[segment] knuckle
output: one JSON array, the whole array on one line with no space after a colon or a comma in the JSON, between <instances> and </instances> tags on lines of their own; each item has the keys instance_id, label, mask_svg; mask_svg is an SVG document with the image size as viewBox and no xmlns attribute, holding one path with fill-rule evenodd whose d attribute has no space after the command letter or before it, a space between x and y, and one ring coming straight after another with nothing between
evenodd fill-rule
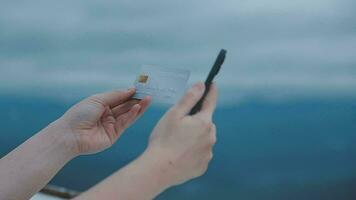
<instances>
[{"instance_id":1,"label":"knuckle","mask_svg":"<svg viewBox=\"0 0 356 200\"><path fill-rule=\"evenodd\" d=\"M213 123L211 123L211 127L214 133L216 132L216 125Z\"/></svg>"},{"instance_id":2,"label":"knuckle","mask_svg":"<svg viewBox=\"0 0 356 200\"><path fill-rule=\"evenodd\" d=\"M100 94L95 94L90 96L86 99L89 101L94 103L103 104L103 103L101 99Z\"/></svg>"},{"instance_id":3,"label":"knuckle","mask_svg":"<svg viewBox=\"0 0 356 200\"><path fill-rule=\"evenodd\" d=\"M212 125L212 123L208 121L201 119L199 119L197 120L200 126L205 129L210 129Z\"/></svg>"},{"instance_id":4,"label":"knuckle","mask_svg":"<svg viewBox=\"0 0 356 200\"><path fill-rule=\"evenodd\" d=\"M209 161L212 160L213 157L213 153L211 151L208 156L208 159Z\"/></svg>"},{"instance_id":5,"label":"knuckle","mask_svg":"<svg viewBox=\"0 0 356 200\"><path fill-rule=\"evenodd\" d=\"M205 135L207 136L208 135L211 133L212 123L201 119L198 119L196 122L196 126L200 128L198 129L202 129L201 130L200 132Z\"/></svg>"},{"instance_id":6,"label":"knuckle","mask_svg":"<svg viewBox=\"0 0 356 200\"><path fill-rule=\"evenodd\" d=\"M213 145L215 144L217 140L216 135L215 133L211 133L210 136L210 144Z\"/></svg>"},{"instance_id":7,"label":"knuckle","mask_svg":"<svg viewBox=\"0 0 356 200\"><path fill-rule=\"evenodd\" d=\"M204 162L204 163L201 168L199 174L201 176L205 174L207 172L208 168L208 162Z\"/></svg>"},{"instance_id":8,"label":"knuckle","mask_svg":"<svg viewBox=\"0 0 356 200\"><path fill-rule=\"evenodd\" d=\"M204 120L204 127L208 130L210 131L213 127L215 125L211 122L205 122Z\"/></svg>"}]
</instances>

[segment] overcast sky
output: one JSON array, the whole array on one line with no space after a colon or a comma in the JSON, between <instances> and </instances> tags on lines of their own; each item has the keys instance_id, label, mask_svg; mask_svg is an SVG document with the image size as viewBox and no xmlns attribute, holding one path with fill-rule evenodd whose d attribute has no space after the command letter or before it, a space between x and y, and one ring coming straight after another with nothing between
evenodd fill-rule
<instances>
[{"instance_id":1,"label":"overcast sky","mask_svg":"<svg viewBox=\"0 0 356 200\"><path fill-rule=\"evenodd\" d=\"M318 96L356 96L356 2L351 0L300 0L296 1L274 0L221 0L217 1L195 0L166 1L162 0L144 1L119 0L113 1L66 0L58 1L45 0L41 1L28 1L2 0L0 4L0 93L43 95L85 95L98 91L116 88L122 88L132 84L141 65L146 64L189 69L193 72L189 83L204 79L220 48L228 49L227 60L217 81L221 89L228 92L221 93L222 99L234 100L241 96L287 97Z\"/></svg>"}]
</instances>

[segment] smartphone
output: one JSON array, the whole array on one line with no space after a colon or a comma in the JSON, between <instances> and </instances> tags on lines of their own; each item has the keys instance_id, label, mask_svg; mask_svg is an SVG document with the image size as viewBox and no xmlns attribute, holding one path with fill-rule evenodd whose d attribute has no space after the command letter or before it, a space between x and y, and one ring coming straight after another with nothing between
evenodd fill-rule
<instances>
[{"instance_id":1,"label":"smartphone","mask_svg":"<svg viewBox=\"0 0 356 200\"><path fill-rule=\"evenodd\" d=\"M224 49L222 49L218 55L215 62L210 71L206 80L205 81L205 90L203 95L199 101L197 103L191 110L189 114L192 115L200 111L203 103L206 97L209 92L210 86L212 83L215 77L218 73L219 72L221 67L224 62L226 55L227 51Z\"/></svg>"}]
</instances>

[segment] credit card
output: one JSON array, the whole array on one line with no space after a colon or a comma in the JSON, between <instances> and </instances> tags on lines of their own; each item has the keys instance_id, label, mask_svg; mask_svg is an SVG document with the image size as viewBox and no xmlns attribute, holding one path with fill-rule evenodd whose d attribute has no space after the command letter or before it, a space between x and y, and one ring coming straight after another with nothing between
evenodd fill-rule
<instances>
[{"instance_id":1,"label":"credit card","mask_svg":"<svg viewBox=\"0 0 356 200\"><path fill-rule=\"evenodd\" d=\"M187 84L190 74L190 70L181 69L177 69L162 67L146 65L142 66L139 74L136 79L134 84L136 89L136 93L134 94L133 98L138 99L142 99L146 96L150 96L154 102L173 104L177 102L185 92Z\"/></svg>"}]
</instances>

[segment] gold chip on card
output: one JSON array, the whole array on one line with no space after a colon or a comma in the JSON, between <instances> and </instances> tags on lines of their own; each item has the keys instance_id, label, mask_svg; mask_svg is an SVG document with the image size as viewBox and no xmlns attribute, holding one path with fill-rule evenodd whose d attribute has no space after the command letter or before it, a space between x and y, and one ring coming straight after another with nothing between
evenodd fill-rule
<instances>
[{"instance_id":1,"label":"gold chip on card","mask_svg":"<svg viewBox=\"0 0 356 200\"><path fill-rule=\"evenodd\" d=\"M148 79L148 75L140 75L138 78L138 82L141 83L147 83Z\"/></svg>"}]
</instances>

